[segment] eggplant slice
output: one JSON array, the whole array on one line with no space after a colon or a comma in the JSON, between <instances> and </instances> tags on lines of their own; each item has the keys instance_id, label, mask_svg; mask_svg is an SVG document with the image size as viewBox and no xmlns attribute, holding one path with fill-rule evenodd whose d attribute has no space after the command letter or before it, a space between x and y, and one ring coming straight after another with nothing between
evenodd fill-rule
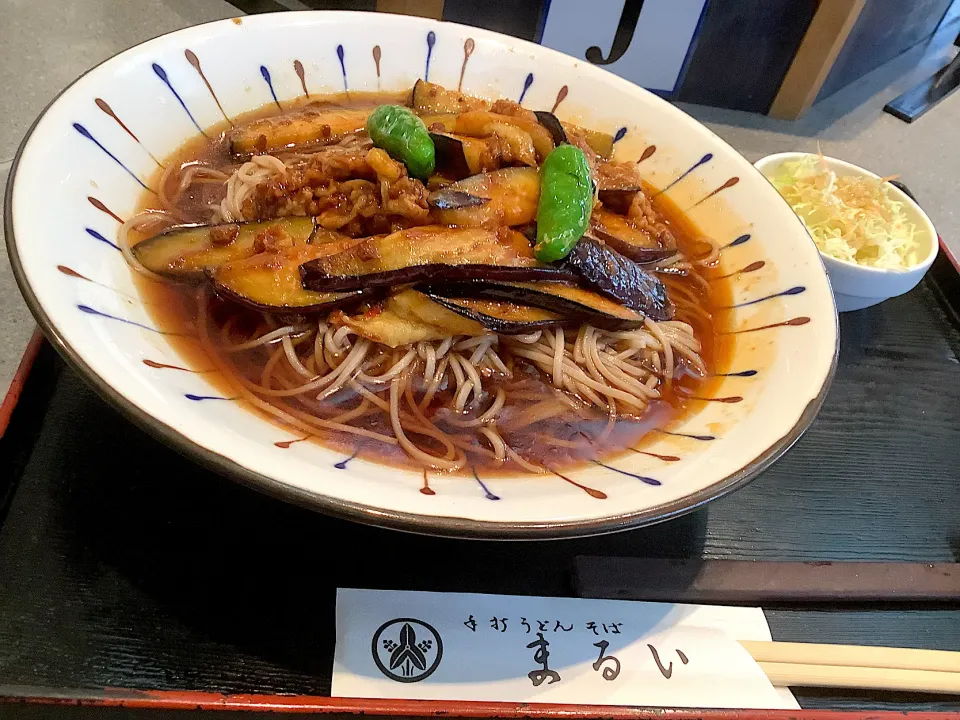
<instances>
[{"instance_id":1,"label":"eggplant slice","mask_svg":"<svg viewBox=\"0 0 960 720\"><path fill-rule=\"evenodd\" d=\"M539 308L507 302L467 298L447 298L437 295L430 295L431 299L446 308L480 323L485 327L500 334L519 334L531 332L546 327L558 326L567 323L561 315Z\"/></svg>"},{"instance_id":2,"label":"eggplant slice","mask_svg":"<svg viewBox=\"0 0 960 720\"><path fill-rule=\"evenodd\" d=\"M304 289L322 292L345 291L381 286L441 280L491 279L496 280L544 280L575 281L576 273L570 269L539 263L534 257L530 244L523 235L507 228L501 228L495 231L478 228L452 228L441 226L424 226L404 230L385 236L367 238L345 251L304 263L300 268Z\"/></svg>"},{"instance_id":3,"label":"eggplant slice","mask_svg":"<svg viewBox=\"0 0 960 720\"><path fill-rule=\"evenodd\" d=\"M289 149L331 144L337 142L346 136L365 130L367 117L373 108L332 110L307 107L303 109L261 119L242 125L226 133L231 153L237 158Z\"/></svg>"},{"instance_id":4,"label":"eggplant slice","mask_svg":"<svg viewBox=\"0 0 960 720\"><path fill-rule=\"evenodd\" d=\"M538 120L550 133L556 146L569 142L568 141L566 133L557 117L552 112L544 111L534 111Z\"/></svg>"},{"instance_id":5,"label":"eggplant slice","mask_svg":"<svg viewBox=\"0 0 960 720\"><path fill-rule=\"evenodd\" d=\"M139 243L132 248L133 256L148 270L174 279L185 280L201 280L206 270L217 267L225 263L248 258L265 249L276 249L308 244L316 233L313 217L289 217L268 221L252 223L233 223L210 226L197 225L172 227L157 235Z\"/></svg>"},{"instance_id":6,"label":"eggplant slice","mask_svg":"<svg viewBox=\"0 0 960 720\"><path fill-rule=\"evenodd\" d=\"M631 204L636 194L642 190L642 186L605 188L602 184L598 184L598 197L605 207L618 214L627 215Z\"/></svg>"},{"instance_id":7,"label":"eggplant slice","mask_svg":"<svg viewBox=\"0 0 960 720\"><path fill-rule=\"evenodd\" d=\"M662 260L677 253L675 247L662 246L658 239L629 219L601 208L594 208L590 220L592 234L614 250L637 263L646 264Z\"/></svg>"},{"instance_id":8,"label":"eggplant slice","mask_svg":"<svg viewBox=\"0 0 960 720\"><path fill-rule=\"evenodd\" d=\"M335 313L330 319L334 325L345 325L367 339L391 347L397 347L430 340L440 340L453 335L483 336L487 331L481 323L441 306L416 290L406 289L360 315L349 316L342 312Z\"/></svg>"},{"instance_id":9,"label":"eggplant slice","mask_svg":"<svg viewBox=\"0 0 960 720\"><path fill-rule=\"evenodd\" d=\"M674 307L667 295L666 288L660 280L643 269L640 265L598 242L585 237L579 240L568 257L566 262L576 269L584 280L597 291L657 321L670 320L674 314Z\"/></svg>"},{"instance_id":10,"label":"eggplant slice","mask_svg":"<svg viewBox=\"0 0 960 720\"><path fill-rule=\"evenodd\" d=\"M534 168L508 168L474 176L451 185L429 197L434 210L433 214L439 224L450 225L493 228L504 226L524 225L535 220L540 196L540 172ZM456 196L449 193L458 192Z\"/></svg>"},{"instance_id":11,"label":"eggplant slice","mask_svg":"<svg viewBox=\"0 0 960 720\"><path fill-rule=\"evenodd\" d=\"M412 103L415 112L420 115L452 113L456 114L472 110L486 110L491 105L486 101L481 99L468 96L456 91L452 91L430 82L420 79L414 84L412 95Z\"/></svg>"},{"instance_id":12,"label":"eggplant slice","mask_svg":"<svg viewBox=\"0 0 960 720\"><path fill-rule=\"evenodd\" d=\"M489 198L473 195L450 186L448 187L432 193L429 200L431 206L438 210L455 210L478 207L489 202Z\"/></svg>"},{"instance_id":13,"label":"eggplant slice","mask_svg":"<svg viewBox=\"0 0 960 720\"><path fill-rule=\"evenodd\" d=\"M464 141L449 134L431 132L430 136L434 143L435 151L436 172L454 180L460 180L481 171L472 169L468 160Z\"/></svg>"},{"instance_id":14,"label":"eggplant slice","mask_svg":"<svg viewBox=\"0 0 960 720\"><path fill-rule=\"evenodd\" d=\"M516 227L515 229L526 237L532 245L536 245L537 230L537 226L536 222L530 222Z\"/></svg>"},{"instance_id":15,"label":"eggplant slice","mask_svg":"<svg viewBox=\"0 0 960 720\"><path fill-rule=\"evenodd\" d=\"M430 132L445 133L453 133L456 126L457 114L451 113L442 113L438 114L425 114L420 116L425 125Z\"/></svg>"},{"instance_id":16,"label":"eggplant slice","mask_svg":"<svg viewBox=\"0 0 960 720\"><path fill-rule=\"evenodd\" d=\"M497 127L503 125L514 126L529 135L537 156L535 161L542 162L555 146L551 133L538 122L521 116L505 115L482 110L466 111L457 116L455 130L456 134L471 137L485 138L496 134Z\"/></svg>"},{"instance_id":17,"label":"eggplant slice","mask_svg":"<svg viewBox=\"0 0 960 720\"><path fill-rule=\"evenodd\" d=\"M555 313L569 322L586 322L598 327L611 330L633 329L642 326L645 319L643 315L590 290L555 282L505 282L476 281L468 282L433 283L420 288L432 297L467 298L504 302L535 307Z\"/></svg>"},{"instance_id":18,"label":"eggplant slice","mask_svg":"<svg viewBox=\"0 0 960 720\"><path fill-rule=\"evenodd\" d=\"M443 337L454 335L469 335L473 336L485 334L484 328L471 319L460 316L441 306L424 294L412 289L406 289L390 297L387 302L387 307L403 316L435 327L443 332Z\"/></svg>"},{"instance_id":19,"label":"eggplant slice","mask_svg":"<svg viewBox=\"0 0 960 720\"><path fill-rule=\"evenodd\" d=\"M609 208L620 214L626 214L636 194L643 190L642 178L637 167L636 163L603 162L598 164L595 175L597 183L599 199Z\"/></svg>"},{"instance_id":20,"label":"eggplant slice","mask_svg":"<svg viewBox=\"0 0 960 720\"><path fill-rule=\"evenodd\" d=\"M561 125L567 135L578 135L583 138L590 147L602 160L608 160L613 156L614 150L614 137L610 134L581 127L571 123L561 122Z\"/></svg>"},{"instance_id":21,"label":"eggplant slice","mask_svg":"<svg viewBox=\"0 0 960 720\"><path fill-rule=\"evenodd\" d=\"M361 241L349 239L336 242L296 246L275 252L265 252L252 257L227 263L207 272L217 294L258 310L281 313L310 313L324 311L356 301L369 295L370 291L361 290L339 293L323 293L306 290L302 287L299 266L304 262L341 251Z\"/></svg>"}]
</instances>

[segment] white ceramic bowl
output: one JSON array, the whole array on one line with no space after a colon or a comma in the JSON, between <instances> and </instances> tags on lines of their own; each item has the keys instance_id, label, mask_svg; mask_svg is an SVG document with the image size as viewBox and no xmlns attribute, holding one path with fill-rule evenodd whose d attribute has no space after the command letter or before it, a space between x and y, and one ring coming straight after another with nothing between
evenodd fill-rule
<instances>
[{"instance_id":1,"label":"white ceramic bowl","mask_svg":"<svg viewBox=\"0 0 960 720\"><path fill-rule=\"evenodd\" d=\"M386 14L309 12L268 14L213 23L162 36L118 55L80 78L47 108L25 139L12 169L6 199L6 239L15 274L29 305L52 343L103 395L151 432L212 468L273 495L353 519L412 531L474 537L556 537L608 532L671 518L739 487L779 457L809 425L820 406L837 360L837 317L819 254L797 217L749 162L689 116L653 95L601 69L543 47L470 27ZM698 406L643 449L681 460L674 462L639 452L571 472L569 482L555 476L430 477L432 494L423 493L421 472L385 467L361 456L347 463L342 455L316 444L274 445L296 435L255 415L239 403L220 397L206 375L163 367L184 364L141 303L116 243L117 219L129 216L159 159L222 118L306 93L407 88L426 74L433 81L476 94L520 99L529 108L551 108L561 95L558 115L616 134L621 158L637 158L648 147L642 170L722 245L720 271L736 276L733 301L721 321L736 339L735 364Z\"/></svg>"},{"instance_id":2,"label":"white ceramic bowl","mask_svg":"<svg viewBox=\"0 0 960 720\"><path fill-rule=\"evenodd\" d=\"M862 309L907 292L917 285L935 260L938 249L937 233L931 221L919 206L905 193L894 185L890 185L889 194L892 199L904 203L905 212L917 227L918 254L919 261L903 271L868 267L820 253L831 281L838 311L843 312ZM815 156L809 153L787 152L767 156L756 162L755 167L768 178L773 177L784 163ZM879 179L877 175L863 168L841 160L825 156L824 160L831 169L839 175L863 177Z\"/></svg>"}]
</instances>

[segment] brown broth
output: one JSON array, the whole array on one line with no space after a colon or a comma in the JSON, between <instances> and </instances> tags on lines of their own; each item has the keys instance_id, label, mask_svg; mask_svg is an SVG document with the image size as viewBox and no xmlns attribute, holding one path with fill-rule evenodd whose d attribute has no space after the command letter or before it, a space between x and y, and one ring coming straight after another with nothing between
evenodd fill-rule
<instances>
[{"instance_id":1,"label":"brown broth","mask_svg":"<svg viewBox=\"0 0 960 720\"><path fill-rule=\"evenodd\" d=\"M661 387L662 399L651 404L641 418L619 419L600 448L591 440L602 433L608 422L606 418L582 420L571 412L513 432L501 431L510 446L530 462L561 471L635 452L644 452L645 443L656 436L653 430L664 429L703 406L703 401L687 397L710 398L722 378L709 377L703 380L686 373L669 388ZM153 281L135 273L137 285L157 326L166 331L197 335L196 288ZM308 436L304 439L354 455L391 465L422 469L399 448L345 433L328 432ZM701 356L710 374L728 371L736 337L718 334L714 319L709 321L695 315L685 317L677 316L692 326L702 346ZM237 396L237 380L209 370L215 366L199 342L191 337L172 335L169 340L189 368L200 371L225 397ZM221 168L232 164L222 132L230 128L225 123L210 130L207 134L222 133L215 141L199 137L190 141L167 159L166 165L203 160ZM688 257L701 253L700 230L668 197L658 194L653 203L677 239L679 247ZM534 372L515 373L520 379L501 381L517 413L549 395L550 389ZM402 101L401 94L352 93L326 97L318 101L337 107L368 105ZM703 301L702 307L714 318L718 309L730 305L732 296L731 279L711 279L711 296ZM468 453L469 466L460 473L470 474L471 467L488 475L518 472L516 464L505 465L483 454ZM202 185L200 190L180 199L177 206L188 217L201 222L200 210L214 197ZM229 357L247 378L259 378L266 357L241 353ZM305 435L253 407L249 408L288 433L274 444L285 448ZM353 424L392 436L386 413L379 412ZM235 124L278 113L273 105L235 119ZM237 322L254 322L258 314L229 304L230 311L239 315ZM146 192L140 209L157 209L156 197ZM215 299L214 313L227 311L228 304ZM436 450L438 446L415 436L424 449ZM356 405L356 399L343 401L343 410ZM302 107L306 102L293 102L288 108ZM150 186L156 187L161 175L159 171ZM497 387L488 382L487 390Z\"/></svg>"}]
</instances>

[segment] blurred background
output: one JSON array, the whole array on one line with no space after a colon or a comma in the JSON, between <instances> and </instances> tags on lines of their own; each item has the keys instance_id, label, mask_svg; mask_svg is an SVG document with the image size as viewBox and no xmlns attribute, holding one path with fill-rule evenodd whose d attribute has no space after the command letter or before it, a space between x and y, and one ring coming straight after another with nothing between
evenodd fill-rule
<instances>
[{"instance_id":1,"label":"blurred background","mask_svg":"<svg viewBox=\"0 0 960 720\"><path fill-rule=\"evenodd\" d=\"M234 0L230 3L247 13L310 9L375 10L425 16L481 27L537 42L604 66L634 82L674 100L793 119L801 116L811 107L919 44L941 47L951 44L960 32L960 0L600 0L591 3L578 0L344 0Z\"/></svg>"}]
</instances>

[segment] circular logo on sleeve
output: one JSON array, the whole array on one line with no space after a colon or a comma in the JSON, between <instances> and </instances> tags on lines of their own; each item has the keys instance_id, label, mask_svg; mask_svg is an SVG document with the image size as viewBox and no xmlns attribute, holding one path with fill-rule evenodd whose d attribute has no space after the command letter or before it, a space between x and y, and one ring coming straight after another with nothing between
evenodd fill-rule
<instances>
[{"instance_id":1,"label":"circular logo on sleeve","mask_svg":"<svg viewBox=\"0 0 960 720\"><path fill-rule=\"evenodd\" d=\"M381 672L388 678L397 682L410 683L421 681L433 674L441 662L443 651L443 645L440 635L431 625L413 618L399 618L384 623L374 634L371 648L374 661Z\"/></svg>"}]
</instances>

